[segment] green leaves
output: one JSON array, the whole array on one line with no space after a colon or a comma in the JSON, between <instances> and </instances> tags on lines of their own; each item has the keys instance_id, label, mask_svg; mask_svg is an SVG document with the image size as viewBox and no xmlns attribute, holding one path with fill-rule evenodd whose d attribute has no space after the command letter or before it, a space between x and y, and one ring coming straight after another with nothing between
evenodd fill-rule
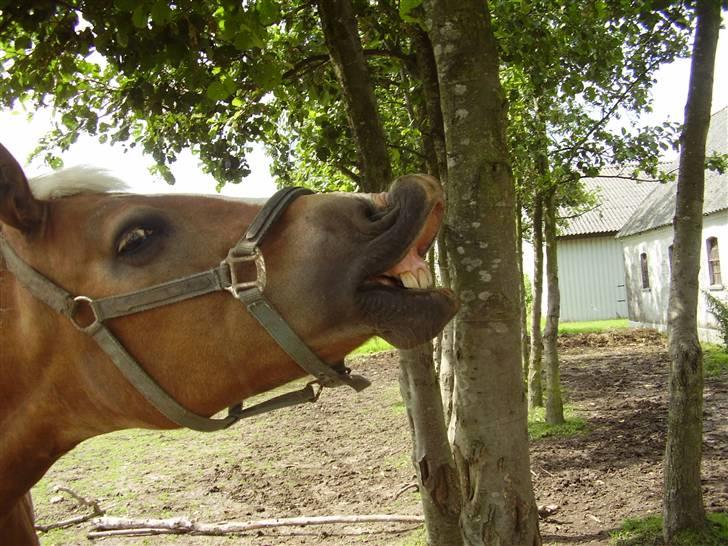
<instances>
[{"instance_id":1,"label":"green leaves","mask_svg":"<svg viewBox=\"0 0 728 546\"><path fill-rule=\"evenodd\" d=\"M229 78L224 78L226 79L211 82L206 91L206 96L213 101L221 101L225 100L235 92L235 83Z\"/></svg>"},{"instance_id":2,"label":"green leaves","mask_svg":"<svg viewBox=\"0 0 728 546\"><path fill-rule=\"evenodd\" d=\"M267 41L268 37L265 25L261 19L261 11L266 21L276 13L276 4L268 1L265 6L260 9L244 9L234 5L227 7L220 7L214 11L213 16L217 24L220 38L234 45L236 49L242 51L254 48L263 48Z\"/></svg>"},{"instance_id":3,"label":"green leaves","mask_svg":"<svg viewBox=\"0 0 728 546\"><path fill-rule=\"evenodd\" d=\"M140 3L134 10L132 14L132 22L134 26L138 29L142 29L147 28L149 16L148 6L144 3Z\"/></svg>"},{"instance_id":4,"label":"green leaves","mask_svg":"<svg viewBox=\"0 0 728 546\"><path fill-rule=\"evenodd\" d=\"M422 0L400 0L399 5L399 14L403 21L410 23L420 23L420 17L417 16L417 8L420 8L422 4Z\"/></svg>"},{"instance_id":5,"label":"green leaves","mask_svg":"<svg viewBox=\"0 0 728 546\"><path fill-rule=\"evenodd\" d=\"M168 1L164 0L157 0L152 6L150 14L153 23L160 26L168 24L173 19L173 12Z\"/></svg>"}]
</instances>

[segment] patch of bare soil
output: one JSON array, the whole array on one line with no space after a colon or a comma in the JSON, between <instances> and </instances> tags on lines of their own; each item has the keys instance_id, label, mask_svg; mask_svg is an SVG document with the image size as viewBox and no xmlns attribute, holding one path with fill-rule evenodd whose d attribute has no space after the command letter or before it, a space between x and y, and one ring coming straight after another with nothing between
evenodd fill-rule
<instances>
[{"instance_id":1,"label":"patch of bare soil","mask_svg":"<svg viewBox=\"0 0 728 546\"><path fill-rule=\"evenodd\" d=\"M108 492L110 460L94 455L79 459L83 467L58 465L45 480L78 488L85 497L100 497L103 504L110 505L109 515L140 517L166 517L182 515L204 521L244 521L275 517L340 514L419 514L418 493L402 489L415 480L409 459L410 439L404 412L399 402L396 353L355 358L350 365L374 381L371 388L358 395L343 389L327 390L319 402L242 422L230 431L212 435L127 432L124 472L113 481L114 494ZM568 401L588 423L589 432L575 438L549 438L533 441L531 448L533 474L538 505L558 504L559 510L540 523L545 545L607 545L609 532L624 519L660 511L668 362L663 338L652 331L569 336L562 341L562 377ZM361 524L279 529L230 537L168 536L106 539L99 544L272 545L400 545L413 528L402 524ZM704 486L706 504L710 510L728 510L728 377L706 380L705 397ZM77 512L71 502L41 502L38 508L41 521L58 520ZM88 524L61 535L46 534L42 544L87 544Z\"/></svg>"}]
</instances>

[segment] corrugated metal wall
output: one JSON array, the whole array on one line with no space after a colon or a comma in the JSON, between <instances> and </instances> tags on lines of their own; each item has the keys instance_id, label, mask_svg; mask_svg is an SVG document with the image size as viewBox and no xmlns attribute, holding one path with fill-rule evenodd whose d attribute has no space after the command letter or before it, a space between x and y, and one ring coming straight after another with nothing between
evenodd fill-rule
<instances>
[{"instance_id":1,"label":"corrugated metal wall","mask_svg":"<svg viewBox=\"0 0 728 546\"><path fill-rule=\"evenodd\" d=\"M561 296L561 321L599 320L627 317L627 311L624 268L623 263L622 244L612 236L574 239L558 239L559 285Z\"/></svg>"}]
</instances>

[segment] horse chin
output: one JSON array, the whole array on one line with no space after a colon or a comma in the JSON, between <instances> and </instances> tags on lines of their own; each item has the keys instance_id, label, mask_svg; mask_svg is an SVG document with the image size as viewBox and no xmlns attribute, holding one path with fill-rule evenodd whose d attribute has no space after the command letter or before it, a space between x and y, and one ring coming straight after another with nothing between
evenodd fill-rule
<instances>
[{"instance_id":1,"label":"horse chin","mask_svg":"<svg viewBox=\"0 0 728 546\"><path fill-rule=\"evenodd\" d=\"M359 291L359 306L364 316L364 322L374 330L376 334L398 348L405 349L419 345L435 337L453 317L458 307L457 299L451 290L442 288L424 289L411 289L392 286L371 284L364 287Z\"/></svg>"}]
</instances>

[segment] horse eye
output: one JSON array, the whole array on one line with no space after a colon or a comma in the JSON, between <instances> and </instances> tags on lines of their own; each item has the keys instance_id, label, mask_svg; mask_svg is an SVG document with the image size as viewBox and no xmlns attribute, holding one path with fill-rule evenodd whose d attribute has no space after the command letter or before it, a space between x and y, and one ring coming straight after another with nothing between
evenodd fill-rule
<instances>
[{"instance_id":1,"label":"horse eye","mask_svg":"<svg viewBox=\"0 0 728 546\"><path fill-rule=\"evenodd\" d=\"M153 229L138 227L124 233L117 244L117 254L119 255L130 254L142 248L148 240L154 233Z\"/></svg>"}]
</instances>

